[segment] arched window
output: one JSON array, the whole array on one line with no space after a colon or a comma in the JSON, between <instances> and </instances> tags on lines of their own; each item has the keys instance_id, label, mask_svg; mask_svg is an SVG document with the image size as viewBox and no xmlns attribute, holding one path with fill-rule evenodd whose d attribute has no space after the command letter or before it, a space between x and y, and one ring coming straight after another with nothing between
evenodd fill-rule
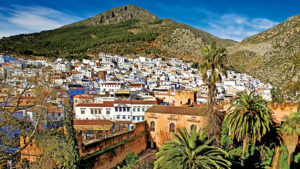
<instances>
[{"instance_id":1,"label":"arched window","mask_svg":"<svg viewBox=\"0 0 300 169\"><path fill-rule=\"evenodd\" d=\"M195 128L197 131L197 126L195 125L191 125L190 127L190 131L191 131Z\"/></svg>"},{"instance_id":2,"label":"arched window","mask_svg":"<svg viewBox=\"0 0 300 169\"><path fill-rule=\"evenodd\" d=\"M150 123L150 131L155 131L155 123L156 122L152 121Z\"/></svg>"},{"instance_id":3,"label":"arched window","mask_svg":"<svg viewBox=\"0 0 300 169\"><path fill-rule=\"evenodd\" d=\"M170 123L169 128L169 132L175 132L175 124L174 123Z\"/></svg>"}]
</instances>

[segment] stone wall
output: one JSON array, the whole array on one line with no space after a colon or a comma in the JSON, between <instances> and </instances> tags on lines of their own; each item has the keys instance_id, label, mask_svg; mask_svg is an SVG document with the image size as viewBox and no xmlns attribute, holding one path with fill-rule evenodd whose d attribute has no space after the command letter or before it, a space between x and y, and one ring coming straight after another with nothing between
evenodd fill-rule
<instances>
[{"instance_id":1,"label":"stone wall","mask_svg":"<svg viewBox=\"0 0 300 169\"><path fill-rule=\"evenodd\" d=\"M84 161L86 161L89 163L93 163L93 168L98 169L106 169L113 168L124 160L129 152L132 151L137 154L141 152L147 148L147 141L146 122L134 123L134 129L128 132L117 135L113 137L107 138L101 141L86 145L83 144L82 141L81 133L77 133L77 137L80 150L80 155Z\"/></svg>"},{"instance_id":2,"label":"stone wall","mask_svg":"<svg viewBox=\"0 0 300 169\"><path fill-rule=\"evenodd\" d=\"M176 133L177 132L178 132L177 128L180 128L185 127L189 133L193 125L198 128L197 129L201 128L204 129L208 120L208 117L202 116L183 115L177 114L167 114L146 112L145 114L145 118L147 122L148 128L153 121L155 125L155 129L149 132L150 133L149 138L150 143L151 141L151 148L160 148L165 142L170 140L174 138L170 131L170 125L172 122L175 126Z\"/></svg>"},{"instance_id":3,"label":"stone wall","mask_svg":"<svg viewBox=\"0 0 300 169\"><path fill-rule=\"evenodd\" d=\"M35 140L33 139L31 144L29 144L26 148L21 151L21 160L24 159L28 159L29 162L35 162L39 157L42 153L41 149L39 148L35 142ZM28 137L25 138L21 136L20 139L20 147L23 147L28 141Z\"/></svg>"},{"instance_id":4,"label":"stone wall","mask_svg":"<svg viewBox=\"0 0 300 169\"><path fill-rule=\"evenodd\" d=\"M114 150L113 152L109 151L100 155L95 158L94 169L108 169L113 168L117 165L119 164L126 158L127 154L131 151L135 152L137 154L141 153L144 149L145 151L147 147L147 135L143 135L133 140L119 146L115 149Z\"/></svg>"},{"instance_id":5,"label":"stone wall","mask_svg":"<svg viewBox=\"0 0 300 169\"><path fill-rule=\"evenodd\" d=\"M284 120L284 116L291 116L289 115L293 112L296 113L298 108L297 105L298 107L297 103L270 103L268 106L272 111L274 113L273 115L278 122L280 122Z\"/></svg>"},{"instance_id":6,"label":"stone wall","mask_svg":"<svg viewBox=\"0 0 300 169\"><path fill-rule=\"evenodd\" d=\"M187 104L193 104L191 103L195 102L195 98L194 91L175 91L175 106L181 106Z\"/></svg>"}]
</instances>

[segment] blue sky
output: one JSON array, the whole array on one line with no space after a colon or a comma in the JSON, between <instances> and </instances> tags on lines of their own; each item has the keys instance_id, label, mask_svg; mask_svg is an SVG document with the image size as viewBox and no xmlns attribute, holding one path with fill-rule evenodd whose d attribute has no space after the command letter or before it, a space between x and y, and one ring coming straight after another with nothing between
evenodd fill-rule
<instances>
[{"instance_id":1,"label":"blue sky","mask_svg":"<svg viewBox=\"0 0 300 169\"><path fill-rule=\"evenodd\" d=\"M289 17L295 15L300 14L300 0L251 0L247 1L237 0L174 0L170 1L166 0L0 0L0 37L8 36L23 33L40 32L38 31L52 29L84 19L91 17L97 14L112 8L128 4L134 4L148 10L160 18L170 18L178 22L187 24L206 31L214 35L222 38L233 39L239 41L246 37L250 36L263 31L285 20Z\"/></svg>"}]
</instances>

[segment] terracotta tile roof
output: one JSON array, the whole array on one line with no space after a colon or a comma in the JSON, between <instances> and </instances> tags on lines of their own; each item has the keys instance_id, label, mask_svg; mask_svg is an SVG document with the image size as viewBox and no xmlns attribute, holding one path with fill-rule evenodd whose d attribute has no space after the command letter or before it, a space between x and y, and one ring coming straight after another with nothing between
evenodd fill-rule
<instances>
[{"instance_id":1,"label":"terracotta tile roof","mask_svg":"<svg viewBox=\"0 0 300 169\"><path fill-rule=\"evenodd\" d=\"M100 84L102 85L121 85L121 83L117 82L109 82L105 83Z\"/></svg>"},{"instance_id":2,"label":"terracotta tile roof","mask_svg":"<svg viewBox=\"0 0 300 169\"><path fill-rule=\"evenodd\" d=\"M82 94L74 96L74 98L80 98L91 99L94 97L91 95L85 94Z\"/></svg>"},{"instance_id":3,"label":"terracotta tile roof","mask_svg":"<svg viewBox=\"0 0 300 169\"><path fill-rule=\"evenodd\" d=\"M157 101L155 100L117 100L113 101L116 103L127 104L151 104L156 105L157 103Z\"/></svg>"},{"instance_id":4,"label":"terracotta tile roof","mask_svg":"<svg viewBox=\"0 0 300 169\"><path fill-rule=\"evenodd\" d=\"M114 105L114 101L105 101L101 104L102 103L81 103L75 106L78 107L113 107Z\"/></svg>"},{"instance_id":5,"label":"terracotta tile roof","mask_svg":"<svg viewBox=\"0 0 300 169\"><path fill-rule=\"evenodd\" d=\"M215 105L214 107L218 110L224 110L224 106L222 105ZM202 106L206 107L208 105L205 103L201 104L195 104L192 106L197 107L204 107Z\"/></svg>"},{"instance_id":6,"label":"terracotta tile roof","mask_svg":"<svg viewBox=\"0 0 300 169\"><path fill-rule=\"evenodd\" d=\"M83 90L85 88L79 87L71 87L68 89L72 89Z\"/></svg>"},{"instance_id":7,"label":"terracotta tile roof","mask_svg":"<svg viewBox=\"0 0 300 169\"><path fill-rule=\"evenodd\" d=\"M207 116L207 108L206 106L196 107L185 107L169 106L155 105L151 107L145 112L148 113L153 113L170 114L185 115L202 116Z\"/></svg>"},{"instance_id":8,"label":"terracotta tile roof","mask_svg":"<svg viewBox=\"0 0 300 169\"><path fill-rule=\"evenodd\" d=\"M143 85L144 84L133 83L131 84L129 84L128 87L142 87Z\"/></svg>"},{"instance_id":9,"label":"terracotta tile roof","mask_svg":"<svg viewBox=\"0 0 300 169\"><path fill-rule=\"evenodd\" d=\"M109 120L75 120L74 118L73 123L74 121L74 125L113 125L113 122Z\"/></svg>"},{"instance_id":10,"label":"terracotta tile roof","mask_svg":"<svg viewBox=\"0 0 300 169\"><path fill-rule=\"evenodd\" d=\"M132 104L157 104L157 101L155 100L131 100L132 102Z\"/></svg>"},{"instance_id":11,"label":"terracotta tile roof","mask_svg":"<svg viewBox=\"0 0 300 169\"><path fill-rule=\"evenodd\" d=\"M114 103L128 104L131 104L131 100L115 100Z\"/></svg>"}]
</instances>

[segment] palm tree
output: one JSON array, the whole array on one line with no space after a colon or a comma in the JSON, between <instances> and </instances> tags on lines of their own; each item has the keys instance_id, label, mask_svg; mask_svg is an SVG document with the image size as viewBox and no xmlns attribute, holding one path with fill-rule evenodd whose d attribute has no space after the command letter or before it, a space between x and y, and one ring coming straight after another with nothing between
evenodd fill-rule
<instances>
[{"instance_id":1,"label":"palm tree","mask_svg":"<svg viewBox=\"0 0 300 169\"><path fill-rule=\"evenodd\" d=\"M219 169L226 168L230 168L231 162L225 159L225 156L227 156L227 152L218 147L212 145L213 138L207 139L207 135L204 131L201 135L201 129L197 130L196 128L193 128L190 135L185 128L181 128L183 129L178 129L179 134L174 134L176 138L172 140L167 142L160 148L158 153L156 153L157 160L154 163L154 168L158 169L166 169L173 168L171 169L180 168L186 169L205 168L221 168Z\"/></svg>"},{"instance_id":2,"label":"palm tree","mask_svg":"<svg viewBox=\"0 0 300 169\"><path fill-rule=\"evenodd\" d=\"M227 72L223 63L223 59L224 60L226 55L225 52L225 48L218 48L216 42L212 42L209 46L203 46L202 51L202 61L199 65L199 69L202 76L203 80L208 86L208 103L207 101L208 108L208 112L210 116L210 121L208 127L207 125L208 129L210 135L217 136L220 134L221 126L221 122L215 110L214 109L215 101L216 83L221 82L222 79L220 75L221 73L226 76L227 76Z\"/></svg>"},{"instance_id":3,"label":"palm tree","mask_svg":"<svg viewBox=\"0 0 300 169\"><path fill-rule=\"evenodd\" d=\"M243 152L242 156L244 160L247 147L247 143L249 140L254 143L256 141L260 141L263 136L268 132L269 132L271 127L273 123L271 114L269 109L267 106L267 102L260 96L253 93L255 92L250 92L249 94L245 91L237 94L236 98L232 100L232 104L229 108L228 113L225 118L228 118L229 122L229 130L231 135L239 141L243 140Z\"/></svg>"}]
</instances>

